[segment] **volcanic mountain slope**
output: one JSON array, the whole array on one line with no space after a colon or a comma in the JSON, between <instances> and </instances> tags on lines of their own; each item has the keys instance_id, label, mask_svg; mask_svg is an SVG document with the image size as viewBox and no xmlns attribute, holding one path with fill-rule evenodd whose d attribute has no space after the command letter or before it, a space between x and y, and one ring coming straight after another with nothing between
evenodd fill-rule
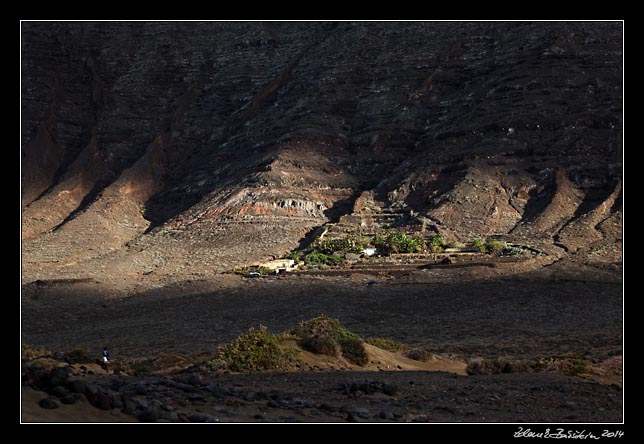
<instances>
[{"instance_id":1,"label":"volcanic mountain slope","mask_svg":"<svg viewBox=\"0 0 644 444\"><path fill-rule=\"evenodd\" d=\"M458 241L499 234L548 247L549 251L597 261L620 261L621 240L622 23L360 22L212 22L208 23L22 22L22 196L23 276L26 281L60 275L81 276L89 269L133 273L184 273L221 270L283 254L297 246L310 230L330 221L383 221L383 226L400 221L412 225L425 218L430 228Z\"/></svg>"}]
</instances>

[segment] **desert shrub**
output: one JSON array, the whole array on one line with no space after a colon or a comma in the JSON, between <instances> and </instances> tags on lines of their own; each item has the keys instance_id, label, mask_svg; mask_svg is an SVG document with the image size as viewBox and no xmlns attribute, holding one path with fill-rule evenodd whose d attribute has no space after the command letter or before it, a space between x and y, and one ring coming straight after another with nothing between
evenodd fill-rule
<instances>
[{"instance_id":1,"label":"desert shrub","mask_svg":"<svg viewBox=\"0 0 644 444\"><path fill-rule=\"evenodd\" d=\"M502 250L502 254L505 255L517 256L521 255L524 251L522 247L518 246L507 246Z\"/></svg>"},{"instance_id":2,"label":"desert shrub","mask_svg":"<svg viewBox=\"0 0 644 444\"><path fill-rule=\"evenodd\" d=\"M305 349L314 353L331 356L338 356L341 350L339 345L333 337L322 335L312 335L305 338L301 341L301 346Z\"/></svg>"},{"instance_id":3,"label":"desert shrub","mask_svg":"<svg viewBox=\"0 0 644 444\"><path fill-rule=\"evenodd\" d=\"M472 241L473 247L479 250L479 252L483 253L487 252L487 247L485 243L480 239L475 239Z\"/></svg>"},{"instance_id":4,"label":"desert shrub","mask_svg":"<svg viewBox=\"0 0 644 444\"><path fill-rule=\"evenodd\" d=\"M456 249L462 249L466 247L466 245L460 242L456 241L451 241L443 245L445 248Z\"/></svg>"},{"instance_id":5,"label":"desert shrub","mask_svg":"<svg viewBox=\"0 0 644 444\"><path fill-rule=\"evenodd\" d=\"M368 355L360 338L354 335L352 336L342 337L338 339L342 354L347 360L357 365L362 366L366 365L368 362Z\"/></svg>"},{"instance_id":6,"label":"desert shrub","mask_svg":"<svg viewBox=\"0 0 644 444\"><path fill-rule=\"evenodd\" d=\"M292 332L300 339L300 345L304 348L316 353L315 347L319 347L324 350L335 353L332 344L335 343L339 346L341 354L349 361L355 364L362 366L368 362L368 357L362 341L360 337L343 327L338 320L325 316L321 316L305 322Z\"/></svg>"},{"instance_id":7,"label":"desert shrub","mask_svg":"<svg viewBox=\"0 0 644 444\"><path fill-rule=\"evenodd\" d=\"M256 272L263 276L269 275L274 273L274 271L266 267L259 266L261 267L246 267L238 268L233 270L234 273L242 276L249 277L251 272Z\"/></svg>"},{"instance_id":8,"label":"desert shrub","mask_svg":"<svg viewBox=\"0 0 644 444\"><path fill-rule=\"evenodd\" d=\"M63 360L68 363L71 364L86 362L90 362L90 359L85 351L80 349L76 349L65 352L63 355Z\"/></svg>"},{"instance_id":9,"label":"desert shrub","mask_svg":"<svg viewBox=\"0 0 644 444\"><path fill-rule=\"evenodd\" d=\"M486 251L487 251L494 254L499 254L503 252L503 251L506 247L507 246L505 242L497 240L491 239L487 239L485 243Z\"/></svg>"},{"instance_id":10,"label":"desert shrub","mask_svg":"<svg viewBox=\"0 0 644 444\"><path fill-rule=\"evenodd\" d=\"M374 247L378 249L380 249L384 251L384 249L386 246L386 240L384 236L380 235L375 235L372 240L371 242Z\"/></svg>"},{"instance_id":11,"label":"desert shrub","mask_svg":"<svg viewBox=\"0 0 644 444\"><path fill-rule=\"evenodd\" d=\"M289 252L284 258L286 259L290 259L294 260L296 264L300 262L302 259L302 253L299 251L291 251L293 252Z\"/></svg>"},{"instance_id":12,"label":"desert shrub","mask_svg":"<svg viewBox=\"0 0 644 444\"><path fill-rule=\"evenodd\" d=\"M268 331L267 328L262 326L258 329L251 329L246 333L239 336L236 340L231 343L221 346L215 359L224 361L228 369L239 372L249 372L256 371L285 369L294 360L294 351L290 348L281 346L281 341L279 336Z\"/></svg>"},{"instance_id":13,"label":"desert shrub","mask_svg":"<svg viewBox=\"0 0 644 444\"><path fill-rule=\"evenodd\" d=\"M469 361L465 371L469 375L486 375L506 373L523 373L533 371L530 361L500 357L498 358L488 359L476 358Z\"/></svg>"},{"instance_id":14,"label":"desert shrub","mask_svg":"<svg viewBox=\"0 0 644 444\"><path fill-rule=\"evenodd\" d=\"M326 265L331 266L341 265L344 261L344 259L337 255L333 254L329 255L315 250L306 256L305 263L308 266L312 266L317 267Z\"/></svg>"},{"instance_id":15,"label":"desert shrub","mask_svg":"<svg viewBox=\"0 0 644 444\"><path fill-rule=\"evenodd\" d=\"M443 237L439 234L435 234L437 235L434 235L431 242L430 247L431 252L435 253L439 253L444 251L444 242Z\"/></svg>"},{"instance_id":16,"label":"desert shrub","mask_svg":"<svg viewBox=\"0 0 644 444\"><path fill-rule=\"evenodd\" d=\"M423 362L428 360L431 356L431 353L427 350L423 348L414 348L405 352L405 356L410 359Z\"/></svg>"},{"instance_id":17,"label":"desert shrub","mask_svg":"<svg viewBox=\"0 0 644 444\"><path fill-rule=\"evenodd\" d=\"M485 375L505 373L547 372L564 374L570 376L576 376L585 372L588 362L575 354L569 354L567 355L534 359L536 360L515 359L503 357L490 359L476 358L469 361L466 370L467 374L472 375Z\"/></svg>"},{"instance_id":18,"label":"desert shrub","mask_svg":"<svg viewBox=\"0 0 644 444\"><path fill-rule=\"evenodd\" d=\"M575 354L571 353L566 355L544 358L538 358L532 367L534 371L538 371L558 373L564 374L570 376L576 376L585 372L589 361L587 361Z\"/></svg>"},{"instance_id":19,"label":"desert shrub","mask_svg":"<svg viewBox=\"0 0 644 444\"><path fill-rule=\"evenodd\" d=\"M21 355L22 359L27 360L35 359L41 357L47 356L51 356L52 353L48 350L44 348L35 347L26 343L22 343Z\"/></svg>"},{"instance_id":20,"label":"desert shrub","mask_svg":"<svg viewBox=\"0 0 644 444\"><path fill-rule=\"evenodd\" d=\"M380 337L369 337L365 339L365 342L376 347L392 352L398 352L407 350L410 348L406 345L391 339Z\"/></svg>"}]
</instances>

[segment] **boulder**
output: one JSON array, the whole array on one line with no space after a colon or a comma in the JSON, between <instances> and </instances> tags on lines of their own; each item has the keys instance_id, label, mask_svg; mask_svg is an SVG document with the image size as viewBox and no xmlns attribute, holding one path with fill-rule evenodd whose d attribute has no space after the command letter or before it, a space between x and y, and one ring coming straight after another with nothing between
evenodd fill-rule
<instances>
[{"instance_id":1,"label":"boulder","mask_svg":"<svg viewBox=\"0 0 644 444\"><path fill-rule=\"evenodd\" d=\"M80 380L72 380L67 383L67 386L68 390L74 393L85 393L85 392L87 388L87 384L84 382Z\"/></svg>"},{"instance_id":2,"label":"boulder","mask_svg":"<svg viewBox=\"0 0 644 444\"><path fill-rule=\"evenodd\" d=\"M58 385L47 391L50 395L55 396L59 398L64 398L67 394L68 396L69 392L65 387Z\"/></svg>"},{"instance_id":3,"label":"boulder","mask_svg":"<svg viewBox=\"0 0 644 444\"><path fill-rule=\"evenodd\" d=\"M59 407L59 404L52 399L50 398L45 398L41 400L38 402L39 406L45 409L55 409Z\"/></svg>"},{"instance_id":4,"label":"boulder","mask_svg":"<svg viewBox=\"0 0 644 444\"><path fill-rule=\"evenodd\" d=\"M99 392L92 400L90 400L91 404L98 408L102 410L111 410L113 407L112 402L112 398L107 393L103 392Z\"/></svg>"},{"instance_id":5,"label":"boulder","mask_svg":"<svg viewBox=\"0 0 644 444\"><path fill-rule=\"evenodd\" d=\"M158 408L155 406L151 406L143 410L140 414L139 412L138 418L140 422L156 422L160 417Z\"/></svg>"},{"instance_id":6,"label":"boulder","mask_svg":"<svg viewBox=\"0 0 644 444\"><path fill-rule=\"evenodd\" d=\"M51 387L60 386L65 385L67 381L69 376L69 370L65 367L57 367L52 370L47 377L46 384Z\"/></svg>"},{"instance_id":7,"label":"boulder","mask_svg":"<svg viewBox=\"0 0 644 444\"><path fill-rule=\"evenodd\" d=\"M68 393L67 395L61 398L61 402L64 404L69 405L74 404L78 399L77 394L73 393Z\"/></svg>"}]
</instances>

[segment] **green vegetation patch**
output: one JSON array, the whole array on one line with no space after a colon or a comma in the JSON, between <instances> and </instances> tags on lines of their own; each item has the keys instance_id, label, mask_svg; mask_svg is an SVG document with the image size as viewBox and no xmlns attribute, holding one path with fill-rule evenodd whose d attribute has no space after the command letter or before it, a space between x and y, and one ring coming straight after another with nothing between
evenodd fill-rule
<instances>
[{"instance_id":1,"label":"green vegetation patch","mask_svg":"<svg viewBox=\"0 0 644 444\"><path fill-rule=\"evenodd\" d=\"M406 345L391 339L380 337L367 337L364 342L387 351L393 352L395 353L408 350L409 346Z\"/></svg>"},{"instance_id":2,"label":"green vegetation patch","mask_svg":"<svg viewBox=\"0 0 644 444\"><path fill-rule=\"evenodd\" d=\"M368 356L361 339L359 336L349 331L336 319L325 316L321 316L304 322L296 329L292 333L299 338L299 344L305 349L315 353L335 356L339 353L349 361L362 367L368 363Z\"/></svg>"},{"instance_id":3,"label":"green vegetation patch","mask_svg":"<svg viewBox=\"0 0 644 444\"><path fill-rule=\"evenodd\" d=\"M475 239L471 242L475 248L482 253L489 253L499 255L519 255L523 253L523 249L519 246L513 246L504 241L489 238L484 241L480 239Z\"/></svg>"},{"instance_id":4,"label":"green vegetation patch","mask_svg":"<svg viewBox=\"0 0 644 444\"><path fill-rule=\"evenodd\" d=\"M351 235L344 238L330 238L316 241L314 245L314 249L324 254L331 255L339 252L346 253L354 253L359 254L369 245L369 238L364 238Z\"/></svg>"},{"instance_id":5,"label":"green vegetation patch","mask_svg":"<svg viewBox=\"0 0 644 444\"><path fill-rule=\"evenodd\" d=\"M507 246L506 242L492 239L487 239L485 243L485 245L486 251L495 254L501 254L503 251Z\"/></svg>"},{"instance_id":6,"label":"green vegetation patch","mask_svg":"<svg viewBox=\"0 0 644 444\"><path fill-rule=\"evenodd\" d=\"M234 273L245 277L250 277L253 272L257 273L261 276L266 276L271 274L275 274L275 272L267 267L260 266L258 267L246 267L238 268L233 270Z\"/></svg>"},{"instance_id":7,"label":"green vegetation patch","mask_svg":"<svg viewBox=\"0 0 644 444\"><path fill-rule=\"evenodd\" d=\"M236 340L231 343L221 346L215 359L209 362L213 366L218 366L221 360L229 370L237 372L251 372L267 370L285 370L294 362L296 351L293 347L282 345L283 339L281 335L273 334L266 327L262 326L258 329L252 328L246 333L240 335Z\"/></svg>"},{"instance_id":8,"label":"green vegetation patch","mask_svg":"<svg viewBox=\"0 0 644 444\"><path fill-rule=\"evenodd\" d=\"M444 251L444 240L442 236L439 234L435 234L437 235L434 235L431 241L429 248L432 253L440 253Z\"/></svg>"},{"instance_id":9,"label":"green vegetation patch","mask_svg":"<svg viewBox=\"0 0 644 444\"><path fill-rule=\"evenodd\" d=\"M395 231L387 231L384 236L375 236L373 240L374 246L383 254L387 255L401 253L421 253L427 250L427 240L422 236L410 236L404 233Z\"/></svg>"},{"instance_id":10,"label":"green vegetation patch","mask_svg":"<svg viewBox=\"0 0 644 444\"><path fill-rule=\"evenodd\" d=\"M486 245L484 241L480 239L474 239L472 242L473 246L480 252L483 253L487 252L487 248Z\"/></svg>"},{"instance_id":11,"label":"green vegetation patch","mask_svg":"<svg viewBox=\"0 0 644 444\"><path fill-rule=\"evenodd\" d=\"M294 260L295 264L298 264L302 259L302 252L298 251L291 251L293 252L289 252L284 258L285 259L290 259Z\"/></svg>"},{"instance_id":12,"label":"green vegetation patch","mask_svg":"<svg viewBox=\"0 0 644 444\"><path fill-rule=\"evenodd\" d=\"M444 245L445 248L455 249L459 249L460 250L466 248L466 245L463 243L456 241L452 241L445 244Z\"/></svg>"},{"instance_id":13,"label":"green vegetation patch","mask_svg":"<svg viewBox=\"0 0 644 444\"><path fill-rule=\"evenodd\" d=\"M335 266L340 265L344 262L343 258L335 254L326 254L316 250L308 254L305 259L305 265L315 267L326 266Z\"/></svg>"}]
</instances>

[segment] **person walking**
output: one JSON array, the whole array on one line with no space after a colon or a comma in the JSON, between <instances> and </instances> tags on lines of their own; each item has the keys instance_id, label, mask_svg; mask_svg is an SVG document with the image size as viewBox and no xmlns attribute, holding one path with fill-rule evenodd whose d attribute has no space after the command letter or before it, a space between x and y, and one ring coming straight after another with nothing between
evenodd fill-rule
<instances>
[{"instance_id":1,"label":"person walking","mask_svg":"<svg viewBox=\"0 0 644 444\"><path fill-rule=\"evenodd\" d=\"M103 365L107 371L107 367L109 362L109 353L107 347L104 347L102 355L103 355Z\"/></svg>"}]
</instances>

